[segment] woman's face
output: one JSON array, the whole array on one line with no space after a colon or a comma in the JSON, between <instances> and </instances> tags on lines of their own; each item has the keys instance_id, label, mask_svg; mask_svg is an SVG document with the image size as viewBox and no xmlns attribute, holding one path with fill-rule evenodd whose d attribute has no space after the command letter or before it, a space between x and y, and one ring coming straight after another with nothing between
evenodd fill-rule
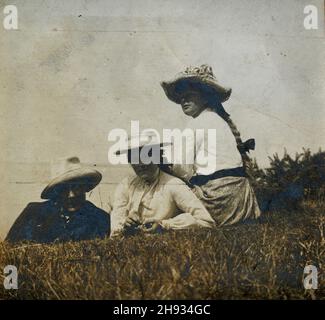
<instances>
[{"instance_id":1,"label":"woman's face","mask_svg":"<svg viewBox=\"0 0 325 320\"><path fill-rule=\"evenodd\" d=\"M194 91L192 91L185 93L182 97L180 102L183 112L188 116L190 116L194 118L200 115L202 111L206 108L206 106L204 102L199 93Z\"/></svg>"},{"instance_id":2,"label":"woman's face","mask_svg":"<svg viewBox=\"0 0 325 320\"><path fill-rule=\"evenodd\" d=\"M149 183L152 183L157 177L158 171L159 173L159 169L158 165L152 163L148 164L145 164L141 163L141 159L139 164L131 164L132 167L135 172L140 178Z\"/></svg>"},{"instance_id":3,"label":"woman's face","mask_svg":"<svg viewBox=\"0 0 325 320\"><path fill-rule=\"evenodd\" d=\"M154 181L156 179L159 172L159 168L158 164L154 163L153 161L147 162L148 158L142 158L143 154L145 157L147 156L151 157L154 150L151 148L147 149L141 148L136 151L139 152L139 160L138 158L139 163L132 163L132 153L130 150L128 153L128 161L131 165L134 171L140 178L146 182L150 183ZM161 152L160 147L157 151L157 148L155 151ZM144 154L141 153L144 151ZM141 160L146 159L143 161Z\"/></svg>"}]
</instances>

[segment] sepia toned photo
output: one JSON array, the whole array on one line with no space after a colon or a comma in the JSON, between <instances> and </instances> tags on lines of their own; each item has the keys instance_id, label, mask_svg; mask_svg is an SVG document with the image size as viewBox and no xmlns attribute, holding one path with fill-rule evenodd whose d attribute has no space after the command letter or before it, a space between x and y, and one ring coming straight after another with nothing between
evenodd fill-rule
<instances>
[{"instance_id":1,"label":"sepia toned photo","mask_svg":"<svg viewBox=\"0 0 325 320\"><path fill-rule=\"evenodd\" d=\"M111 315L135 315L143 317L155 314L212 315L212 300L325 300L325 82L324 1L318 0L201 0L158 1L142 0L79 0L75 1L51 0L0 0L0 178L0 300L114 300ZM166 309L163 304L154 309L141 305L127 306L133 301L175 301ZM197 301L184 305L177 301Z\"/></svg>"}]
</instances>

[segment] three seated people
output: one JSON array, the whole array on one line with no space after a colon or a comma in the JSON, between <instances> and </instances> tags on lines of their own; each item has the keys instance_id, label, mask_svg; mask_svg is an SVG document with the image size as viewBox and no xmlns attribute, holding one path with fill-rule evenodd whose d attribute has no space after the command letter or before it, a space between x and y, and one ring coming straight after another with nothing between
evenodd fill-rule
<instances>
[{"instance_id":1,"label":"three seated people","mask_svg":"<svg viewBox=\"0 0 325 320\"><path fill-rule=\"evenodd\" d=\"M164 145L148 132L128 139L128 147L116 153L126 156L135 173L125 178L117 187L112 212L107 213L86 200L86 193L98 185L102 177L98 171L82 167L77 156L67 159L60 171L43 191L40 197L48 201L28 204L9 231L6 240L16 242L25 240L46 243L58 241L75 241L121 235L131 235L139 232L148 233L157 233L170 229L209 228L233 224L248 219L257 219L260 215L260 210L246 172L249 162L248 152L256 147L253 139L243 142L236 126L230 116L224 109L222 103L229 99L232 90L223 87L218 83L210 66L204 65L194 68L188 68L170 81L163 82L162 86L168 98L181 106L184 114L190 117L190 128L216 129L216 143L212 147L206 143L206 136L192 142L192 147L187 150L189 154L194 151L194 163L169 167L165 165L162 150ZM197 160L201 154L208 154L213 160L212 166L202 166ZM154 151L158 154L158 162L149 161ZM137 154L138 161L134 161L133 154ZM147 159L143 159L140 155L147 155Z\"/></svg>"},{"instance_id":2,"label":"three seated people","mask_svg":"<svg viewBox=\"0 0 325 320\"><path fill-rule=\"evenodd\" d=\"M41 198L48 201L29 203L12 226L6 238L10 242L31 241L39 243L46 243L87 240L100 238L132 235L138 233L160 233L166 230L177 230L199 228L212 228L216 226L216 221L211 215L204 204L183 180L175 176L169 166L165 164L163 153L164 143L159 142L150 131L128 139L128 148L118 151L117 154L125 154L134 173L126 177L117 185L112 212L108 213L86 200L86 193L95 188L102 179L102 175L96 170L82 167L77 157L71 157L60 162L53 179L45 188L41 194ZM151 160L154 152L160 156L157 163ZM133 156L134 152L136 155L135 162Z\"/></svg>"}]
</instances>

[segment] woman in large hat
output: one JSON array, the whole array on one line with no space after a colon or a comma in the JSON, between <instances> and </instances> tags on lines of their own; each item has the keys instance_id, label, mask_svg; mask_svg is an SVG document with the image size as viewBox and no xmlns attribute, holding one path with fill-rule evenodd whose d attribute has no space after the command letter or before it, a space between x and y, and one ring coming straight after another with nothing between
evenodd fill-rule
<instances>
[{"instance_id":1,"label":"woman in large hat","mask_svg":"<svg viewBox=\"0 0 325 320\"><path fill-rule=\"evenodd\" d=\"M256 218L260 216L260 212L255 195L250 185L247 170L250 160L247 154L250 149L254 149L254 140L250 139L243 144L239 131L230 116L223 107L222 103L228 100L231 94L231 89L221 86L217 81L210 66L204 65L198 67L190 67L176 76L173 80L161 83L167 97L176 104L180 104L184 113L192 118L187 127L194 129L205 129L204 136L196 135L192 146L185 151L190 154L194 152L194 164L173 165L173 173L184 180L193 187L196 194L216 221L219 226L232 224L250 218ZM206 141L208 129L216 129L217 135L215 139L216 143L212 145ZM207 154L214 160L204 165L199 160L201 154Z\"/></svg>"}]
</instances>

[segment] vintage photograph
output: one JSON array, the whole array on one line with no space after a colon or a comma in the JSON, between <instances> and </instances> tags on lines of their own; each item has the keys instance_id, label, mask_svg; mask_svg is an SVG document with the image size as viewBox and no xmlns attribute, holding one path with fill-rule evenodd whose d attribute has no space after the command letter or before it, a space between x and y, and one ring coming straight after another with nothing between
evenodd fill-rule
<instances>
[{"instance_id":1,"label":"vintage photograph","mask_svg":"<svg viewBox=\"0 0 325 320\"><path fill-rule=\"evenodd\" d=\"M0 300L160 300L325 300L325 47L324 0L177 0L91 0L66 1L62 0L0 0L0 191ZM116 315L133 313L121 305L112 312ZM172 310L175 314L188 311L175 305ZM208 313L207 309L195 308L191 312Z\"/></svg>"}]
</instances>

